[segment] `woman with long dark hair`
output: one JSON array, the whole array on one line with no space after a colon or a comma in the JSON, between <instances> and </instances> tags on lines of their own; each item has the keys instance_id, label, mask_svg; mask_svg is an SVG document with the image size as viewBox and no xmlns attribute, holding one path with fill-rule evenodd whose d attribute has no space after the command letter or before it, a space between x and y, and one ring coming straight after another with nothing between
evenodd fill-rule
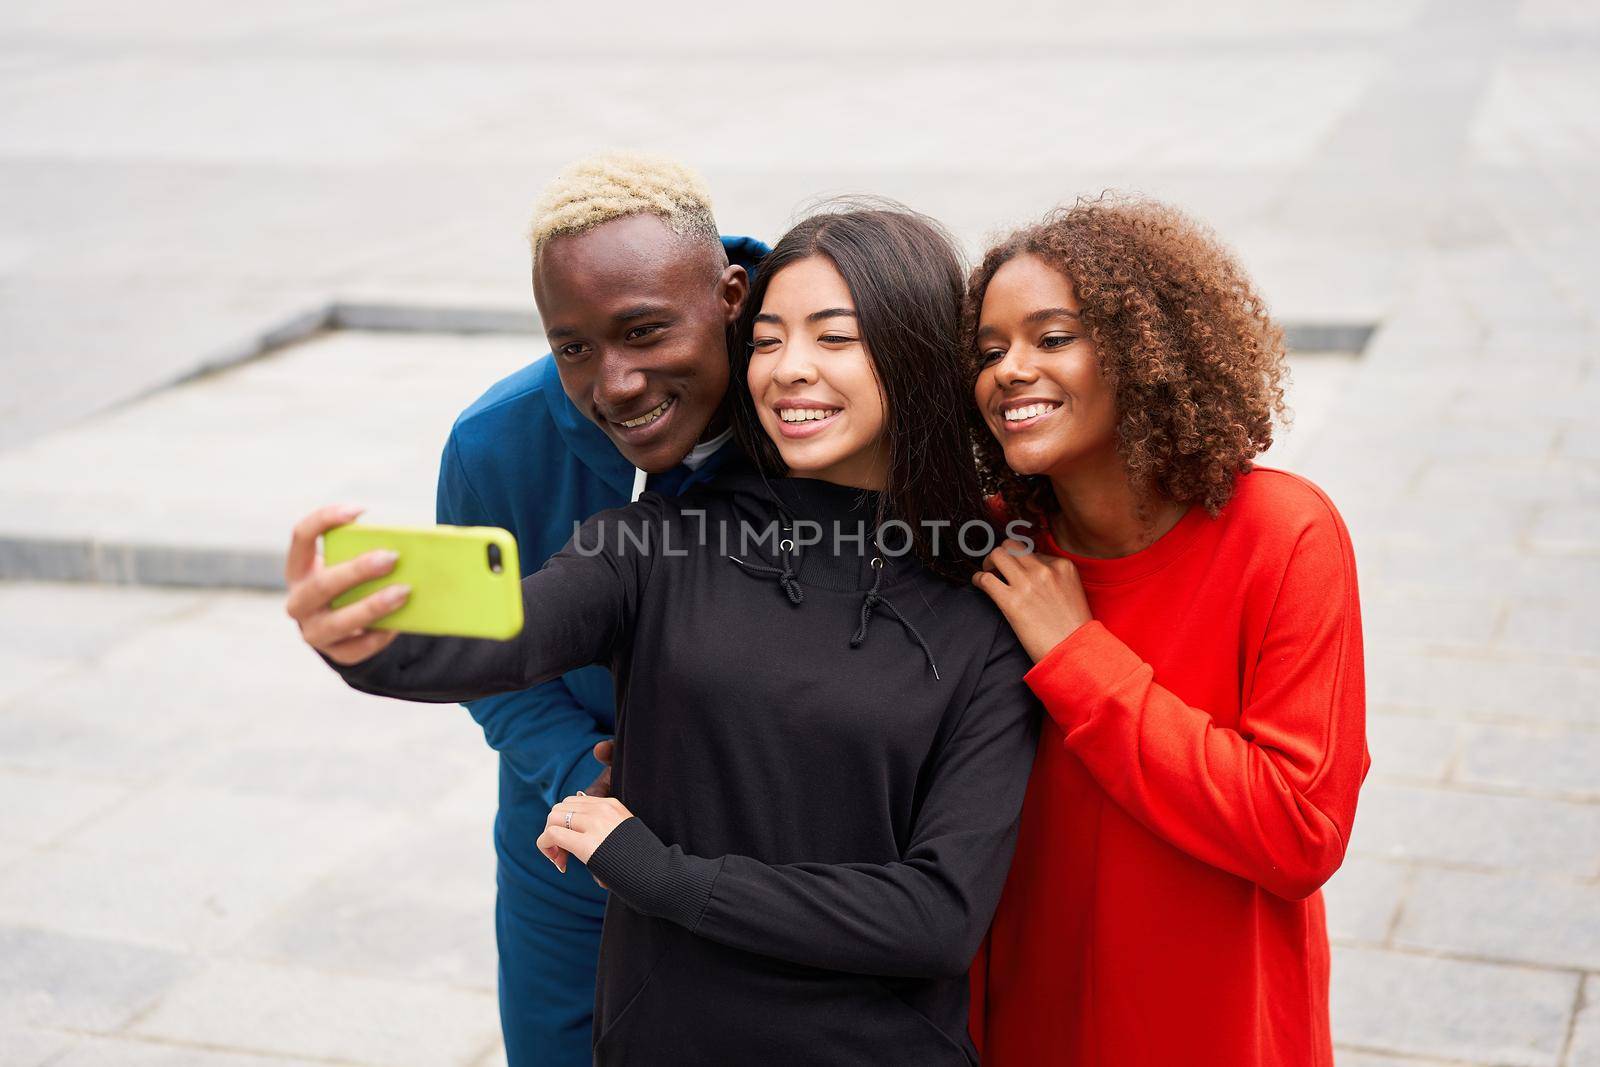
<instances>
[{"instance_id":1,"label":"woman with long dark hair","mask_svg":"<svg viewBox=\"0 0 1600 1067\"><path fill-rule=\"evenodd\" d=\"M1036 706L1021 680L1028 661L1001 615L968 580L991 543L973 466L959 325L963 275L948 239L930 221L903 211L872 209L817 215L793 228L762 264L744 315L734 368L737 432L753 460L676 499L651 494L588 520L565 550L523 582L526 628L509 643L402 635L374 655L356 622L306 636L356 689L410 699L451 702L520 689L587 663L608 664L616 678L618 717L611 798L569 797L556 807L538 844L558 866L574 854L610 889L599 965L595 1054L597 1063L976 1063L967 1027L967 968L988 925L1004 879L1037 732Z\"/></svg>"},{"instance_id":2,"label":"woman with long dark hair","mask_svg":"<svg viewBox=\"0 0 1600 1067\"><path fill-rule=\"evenodd\" d=\"M1034 663L1025 680L1048 710L1022 818L1017 854L990 937L974 968L974 1026L987 1064L1115 1067L1332 1067L1328 1012L1329 949L1319 888L1342 862L1367 765L1360 613L1352 544L1332 501L1307 479L1251 462L1271 442L1274 416L1282 412L1283 338L1247 277L1214 236L1175 210L1153 202L1105 199L1080 203L1006 239L987 254L970 279L968 337L988 484L1045 551L1029 556L998 549L976 581L1005 613Z\"/></svg>"}]
</instances>

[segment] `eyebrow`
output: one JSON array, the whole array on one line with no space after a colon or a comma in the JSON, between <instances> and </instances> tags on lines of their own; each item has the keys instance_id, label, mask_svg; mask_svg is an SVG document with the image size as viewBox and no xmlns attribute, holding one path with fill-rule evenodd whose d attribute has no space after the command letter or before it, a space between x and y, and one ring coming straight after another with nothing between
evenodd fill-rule
<instances>
[{"instance_id":1,"label":"eyebrow","mask_svg":"<svg viewBox=\"0 0 1600 1067\"><path fill-rule=\"evenodd\" d=\"M1036 325L1042 322L1057 318L1064 318L1081 319L1078 313L1070 309L1062 307L1050 307L1036 310L1025 317L1023 321L1024 325ZM982 337L1001 332L999 328L992 324L979 326L975 336Z\"/></svg>"},{"instance_id":2,"label":"eyebrow","mask_svg":"<svg viewBox=\"0 0 1600 1067\"><path fill-rule=\"evenodd\" d=\"M648 317L669 316L673 313L670 307L660 304L640 304L622 310L612 317L613 324L621 324ZM556 326L546 331L547 339L553 342L567 338L577 336L578 332L575 328L568 326Z\"/></svg>"},{"instance_id":3,"label":"eyebrow","mask_svg":"<svg viewBox=\"0 0 1600 1067\"><path fill-rule=\"evenodd\" d=\"M665 305L648 303L633 306L622 311L613 316L613 321L617 323L624 323L638 318L662 316L671 314L671 309Z\"/></svg>"},{"instance_id":4,"label":"eyebrow","mask_svg":"<svg viewBox=\"0 0 1600 1067\"><path fill-rule=\"evenodd\" d=\"M830 318L843 317L856 318L856 311L846 308L827 308L806 315L805 322L813 324ZM783 319L776 314L763 312L756 315L754 321L760 323L783 325Z\"/></svg>"}]
</instances>

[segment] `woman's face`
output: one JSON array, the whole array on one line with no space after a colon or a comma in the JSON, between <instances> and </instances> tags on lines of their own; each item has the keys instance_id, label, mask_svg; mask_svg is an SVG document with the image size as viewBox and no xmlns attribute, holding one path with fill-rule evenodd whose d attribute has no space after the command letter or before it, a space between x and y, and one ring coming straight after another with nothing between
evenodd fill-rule
<instances>
[{"instance_id":1,"label":"woman's face","mask_svg":"<svg viewBox=\"0 0 1600 1067\"><path fill-rule=\"evenodd\" d=\"M841 275L826 256L811 256L786 266L770 280L753 328L747 385L764 428L793 476L816 478L861 488L882 489L887 478L887 450L884 446L885 404L879 380L860 332L851 295Z\"/></svg>"},{"instance_id":2,"label":"woman's face","mask_svg":"<svg viewBox=\"0 0 1600 1067\"><path fill-rule=\"evenodd\" d=\"M980 314L977 343L982 368L975 386L975 400L989 429L1003 447L1008 466L1021 475L1062 473L1087 458L1102 459L1115 452L1115 435L1118 417L1112 390L1101 376L1097 354L1078 316L1079 306L1071 279L1035 255L1020 255L1000 266L987 288Z\"/></svg>"}]
</instances>

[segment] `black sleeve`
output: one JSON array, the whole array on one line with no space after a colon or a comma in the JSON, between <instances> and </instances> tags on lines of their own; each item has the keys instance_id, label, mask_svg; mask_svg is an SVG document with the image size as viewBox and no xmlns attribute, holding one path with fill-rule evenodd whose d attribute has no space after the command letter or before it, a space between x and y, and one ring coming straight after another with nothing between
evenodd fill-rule
<instances>
[{"instance_id":1,"label":"black sleeve","mask_svg":"<svg viewBox=\"0 0 1600 1067\"><path fill-rule=\"evenodd\" d=\"M524 625L517 637L505 640L403 634L377 655L350 667L322 657L351 687L372 694L424 702L455 703L523 690L588 664L612 662L613 653L629 639L640 592L647 578L655 545L662 544L663 498L648 493L629 507L600 512L585 522L559 553L522 581Z\"/></svg>"},{"instance_id":2,"label":"black sleeve","mask_svg":"<svg viewBox=\"0 0 1600 1067\"><path fill-rule=\"evenodd\" d=\"M1008 627L1001 622L981 675L959 720L936 757L932 779L904 858L894 863L799 863L771 865L738 854L705 859L664 844L637 817L623 821L595 850L587 864L589 871L635 910L678 923L698 935L743 950L820 968L867 974L919 977L957 976L966 972L992 919L1012 858L1020 810L1038 739L1038 706L1022 680L1031 663Z\"/></svg>"}]
</instances>

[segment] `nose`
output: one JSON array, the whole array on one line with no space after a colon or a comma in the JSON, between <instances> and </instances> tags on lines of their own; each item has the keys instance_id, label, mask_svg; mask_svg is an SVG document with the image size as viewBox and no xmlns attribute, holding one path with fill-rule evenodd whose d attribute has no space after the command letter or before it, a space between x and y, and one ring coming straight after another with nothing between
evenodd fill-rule
<instances>
[{"instance_id":1,"label":"nose","mask_svg":"<svg viewBox=\"0 0 1600 1067\"><path fill-rule=\"evenodd\" d=\"M792 342L782 346L772 370L772 379L777 384L815 384L818 378L815 362L812 358L809 347L803 342Z\"/></svg>"},{"instance_id":2,"label":"nose","mask_svg":"<svg viewBox=\"0 0 1600 1067\"><path fill-rule=\"evenodd\" d=\"M638 402L648 389L648 378L635 361L615 350L607 349L600 352L593 390L594 402L603 411L615 412L624 411Z\"/></svg>"},{"instance_id":3,"label":"nose","mask_svg":"<svg viewBox=\"0 0 1600 1067\"><path fill-rule=\"evenodd\" d=\"M1038 373L1030 358L1031 346L1024 344L1012 344L1007 347L1003 356L990 366L989 370L998 386L1003 388L1015 385L1029 384L1038 379Z\"/></svg>"}]
</instances>

